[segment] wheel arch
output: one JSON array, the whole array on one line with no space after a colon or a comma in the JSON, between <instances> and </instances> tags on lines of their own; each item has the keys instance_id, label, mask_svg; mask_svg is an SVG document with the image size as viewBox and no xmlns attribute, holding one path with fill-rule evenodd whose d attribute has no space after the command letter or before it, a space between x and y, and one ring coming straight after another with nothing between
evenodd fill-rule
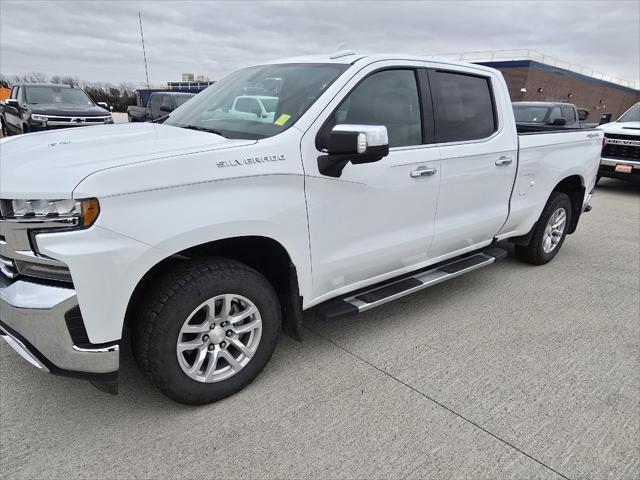
<instances>
[{"instance_id":1,"label":"wheel arch","mask_svg":"<svg viewBox=\"0 0 640 480\"><path fill-rule=\"evenodd\" d=\"M190 247L166 257L151 267L142 277L134 288L127 305L122 332L136 321L144 294L157 278L173 266L185 261L207 257L222 257L236 260L256 270L271 283L279 297L281 306L283 331L297 340L301 339L302 302L297 269L287 249L279 242L269 237L251 235L219 239Z\"/></svg>"},{"instance_id":2,"label":"wheel arch","mask_svg":"<svg viewBox=\"0 0 640 480\"><path fill-rule=\"evenodd\" d=\"M566 177L555 185L552 192L559 192L568 195L571 203L572 209L571 221L567 233L571 234L575 232L578 224L579 219L582 213L583 204L586 190L584 178L580 175L575 174Z\"/></svg>"}]
</instances>

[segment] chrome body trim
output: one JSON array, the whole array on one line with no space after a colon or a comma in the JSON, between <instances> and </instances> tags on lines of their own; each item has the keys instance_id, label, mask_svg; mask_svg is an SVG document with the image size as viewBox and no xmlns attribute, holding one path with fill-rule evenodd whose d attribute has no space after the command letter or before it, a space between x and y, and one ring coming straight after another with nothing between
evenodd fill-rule
<instances>
[{"instance_id":1,"label":"chrome body trim","mask_svg":"<svg viewBox=\"0 0 640 480\"><path fill-rule=\"evenodd\" d=\"M13 217L9 218L0 218L0 272L10 278L17 278L21 272L26 274L29 264L43 265L68 272L67 265L57 260L40 255L33 249L37 247L33 233L42 230L53 231L76 226L80 220L76 217L61 217L57 218L45 217Z\"/></svg>"},{"instance_id":2,"label":"chrome body trim","mask_svg":"<svg viewBox=\"0 0 640 480\"><path fill-rule=\"evenodd\" d=\"M402 297L464 274L491 264L495 262L496 258L490 255L484 253L480 253L467 258L477 257L481 262L460 270L453 273L448 273L439 269L443 266L423 272L417 274L410 277L405 277L397 281L385 285L382 289L411 278L418 280L421 284L386 297L373 302L366 302L356 297L372 292L382 287L377 287L367 291L358 293L357 295L347 297L343 299L358 309L360 313L374 308ZM456 264L461 259L456 259L449 264Z\"/></svg>"},{"instance_id":3,"label":"chrome body trim","mask_svg":"<svg viewBox=\"0 0 640 480\"><path fill-rule=\"evenodd\" d=\"M631 165L635 169L640 169L640 161L631 160L625 159L621 159L609 158L601 157L601 164L611 166L615 166L621 164L627 165Z\"/></svg>"},{"instance_id":4,"label":"chrome body trim","mask_svg":"<svg viewBox=\"0 0 640 480\"><path fill-rule=\"evenodd\" d=\"M21 341L9 333L5 331L0 327L0 337L15 351L25 360L32 365L39 369L43 370L47 372L49 371L25 346Z\"/></svg>"},{"instance_id":5,"label":"chrome body trim","mask_svg":"<svg viewBox=\"0 0 640 480\"><path fill-rule=\"evenodd\" d=\"M42 356L60 370L87 373L109 373L119 370L119 348L116 344L94 348L86 347L81 348L74 345L65 320L65 314L78 305L75 289L71 288L35 283L21 280L11 281L0 275L0 320L4 326L0 326L3 331L10 329L23 338ZM19 342L18 347L29 353L29 357L34 357L33 353L25 347L24 342ZM16 350L16 343L11 345ZM23 357L32 363L29 358ZM13 339L17 340L13 334Z\"/></svg>"}]
</instances>

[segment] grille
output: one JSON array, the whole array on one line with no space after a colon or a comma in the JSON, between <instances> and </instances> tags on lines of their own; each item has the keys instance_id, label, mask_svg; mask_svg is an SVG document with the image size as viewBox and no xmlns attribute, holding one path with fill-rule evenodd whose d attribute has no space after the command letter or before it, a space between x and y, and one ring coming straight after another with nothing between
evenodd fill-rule
<instances>
[{"instance_id":1,"label":"grille","mask_svg":"<svg viewBox=\"0 0 640 480\"><path fill-rule=\"evenodd\" d=\"M640 146L615 144L609 143L602 148L602 157L629 160L640 161ZM632 135L612 134L607 134L606 138L613 139L639 141L640 137Z\"/></svg>"}]
</instances>

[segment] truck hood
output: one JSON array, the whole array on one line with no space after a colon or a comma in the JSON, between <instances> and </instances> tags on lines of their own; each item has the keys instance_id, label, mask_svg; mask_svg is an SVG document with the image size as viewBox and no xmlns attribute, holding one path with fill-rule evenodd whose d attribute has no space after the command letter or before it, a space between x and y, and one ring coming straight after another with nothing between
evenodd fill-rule
<instances>
[{"instance_id":1,"label":"truck hood","mask_svg":"<svg viewBox=\"0 0 640 480\"><path fill-rule=\"evenodd\" d=\"M175 156L254 144L255 140L226 139L214 134L158 124L144 123L80 127L14 136L0 140L0 198L39 199L59 199L70 198L75 187L88 176L98 171Z\"/></svg>"},{"instance_id":2,"label":"truck hood","mask_svg":"<svg viewBox=\"0 0 640 480\"><path fill-rule=\"evenodd\" d=\"M106 110L97 106L87 106L63 104L32 104L28 106L31 112L32 113L46 115L71 116L93 117L98 116L106 116L111 113Z\"/></svg>"},{"instance_id":3,"label":"truck hood","mask_svg":"<svg viewBox=\"0 0 640 480\"><path fill-rule=\"evenodd\" d=\"M614 134L618 134L640 136L640 122L613 122L606 124L600 125L598 128L602 129L606 133Z\"/></svg>"}]
</instances>

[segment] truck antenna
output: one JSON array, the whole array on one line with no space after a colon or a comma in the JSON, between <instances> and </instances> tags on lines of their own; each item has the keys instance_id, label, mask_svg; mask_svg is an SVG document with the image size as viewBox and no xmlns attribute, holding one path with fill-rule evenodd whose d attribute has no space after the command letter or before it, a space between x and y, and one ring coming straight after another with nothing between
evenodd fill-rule
<instances>
[{"instance_id":1,"label":"truck antenna","mask_svg":"<svg viewBox=\"0 0 640 480\"><path fill-rule=\"evenodd\" d=\"M149 89L149 83L148 72L145 47L144 41L143 30L142 25L141 14L142 13L138 12L139 17L140 29L144 60L146 79L147 89Z\"/></svg>"}]
</instances>

